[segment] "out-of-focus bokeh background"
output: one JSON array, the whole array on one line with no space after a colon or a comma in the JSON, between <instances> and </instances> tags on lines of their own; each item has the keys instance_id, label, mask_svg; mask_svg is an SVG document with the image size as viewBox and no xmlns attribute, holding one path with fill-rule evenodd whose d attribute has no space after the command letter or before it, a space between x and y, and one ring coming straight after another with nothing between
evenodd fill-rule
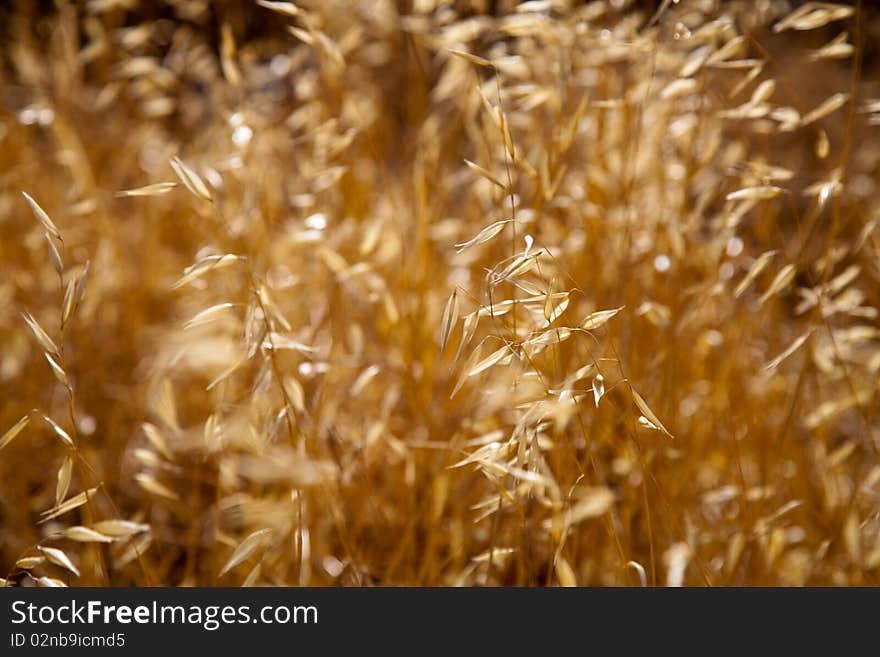
<instances>
[{"instance_id":1,"label":"out-of-focus bokeh background","mask_svg":"<svg viewBox=\"0 0 880 657\"><path fill-rule=\"evenodd\" d=\"M348 2L57 0L0 6L0 504L0 576L8 585L880 585L878 245L880 136L880 20L875 3L599 0Z\"/></svg>"}]
</instances>

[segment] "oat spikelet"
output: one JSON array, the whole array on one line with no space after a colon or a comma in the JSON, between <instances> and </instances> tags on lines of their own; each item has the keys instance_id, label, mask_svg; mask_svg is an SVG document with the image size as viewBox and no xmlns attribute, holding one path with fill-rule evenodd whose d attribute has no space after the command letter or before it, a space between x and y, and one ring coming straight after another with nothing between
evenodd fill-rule
<instances>
[{"instance_id":1,"label":"oat spikelet","mask_svg":"<svg viewBox=\"0 0 880 657\"><path fill-rule=\"evenodd\" d=\"M57 507L67 495L70 486L73 464L73 460L70 456L66 456L63 461L61 466L58 471L56 479L56 484L55 503Z\"/></svg>"},{"instance_id":2,"label":"oat spikelet","mask_svg":"<svg viewBox=\"0 0 880 657\"><path fill-rule=\"evenodd\" d=\"M728 194L725 199L729 201L750 200L759 201L773 199L780 195L784 191L780 188L775 186L763 186L744 188Z\"/></svg>"},{"instance_id":3,"label":"oat spikelet","mask_svg":"<svg viewBox=\"0 0 880 657\"><path fill-rule=\"evenodd\" d=\"M58 436L65 445L71 448L75 447L74 441L66 431L59 426L56 422L46 415L44 413L42 416L45 422L50 425L55 434Z\"/></svg>"},{"instance_id":4,"label":"oat spikelet","mask_svg":"<svg viewBox=\"0 0 880 657\"><path fill-rule=\"evenodd\" d=\"M67 587L67 584L61 580L54 578L43 576L35 578L35 580L40 587L45 588L62 588Z\"/></svg>"},{"instance_id":5,"label":"oat spikelet","mask_svg":"<svg viewBox=\"0 0 880 657\"><path fill-rule=\"evenodd\" d=\"M771 250L761 254L752 265L744 278L737 286L734 292L734 297L739 298L757 277L766 267L776 254L777 250Z\"/></svg>"},{"instance_id":6,"label":"oat spikelet","mask_svg":"<svg viewBox=\"0 0 880 657\"><path fill-rule=\"evenodd\" d=\"M98 522L93 525L93 529L101 534L111 537L125 538L134 534L149 531L150 527L146 524L125 520L107 520Z\"/></svg>"},{"instance_id":7,"label":"oat spikelet","mask_svg":"<svg viewBox=\"0 0 880 657\"><path fill-rule=\"evenodd\" d=\"M502 361L506 357L511 355L510 348L506 345L494 351L494 352L479 362L467 372L467 377L473 377L479 374Z\"/></svg>"},{"instance_id":8,"label":"oat spikelet","mask_svg":"<svg viewBox=\"0 0 880 657\"><path fill-rule=\"evenodd\" d=\"M45 351L44 356L49 364L57 380L66 387L70 387L67 374L64 370L50 353L46 352Z\"/></svg>"},{"instance_id":9,"label":"oat spikelet","mask_svg":"<svg viewBox=\"0 0 880 657\"><path fill-rule=\"evenodd\" d=\"M59 276L63 276L63 266L62 259L57 247L54 242L50 233L46 232L44 235L48 246L48 250L51 264Z\"/></svg>"},{"instance_id":10,"label":"oat spikelet","mask_svg":"<svg viewBox=\"0 0 880 657\"><path fill-rule=\"evenodd\" d=\"M114 538L107 536L87 527L79 526L73 526L64 530L62 534L64 537L77 542L87 542L110 543L114 541Z\"/></svg>"},{"instance_id":11,"label":"oat spikelet","mask_svg":"<svg viewBox=\"0 0 880 657\"><path fill-rule=\"evenodd\" d=\"M260 530L255 531L245 538L233 552L219 573L218 577L221 577L244 561L260 548L264 546L267 540L272 533L271 528L265 528Z\"/></svg>"},{"instance_id":12,"label":"oat spikelet","mask_svg":"<svg viewBox=\"0 0 880 657\"><path fill-rule=\"evenodd\" d=\"M46 522L77 508L85 504L94 495L98 488L94 487L75 496L61 503L46 511L42 512L42 519L39 521L42 523Z\"/></svg>"},{"instance_id":13,"label":"oat spikelet","mask_svg":"<svg viewBox=\"0 0 880 657\"><path fill-rule=\"evenodd\" d=\"M634 400L637 406L645 418L657 429L668 436L670 439L674 437L665 427L650 408L640 394L633 388L630 389Z\"/></svg>"},{"instance_id":14,"label":"oat spikelet","mask_svg":"<svg viewBox=\"0 0 880 657\"><path fill-rule=\"evenodd\" d=\"M62 242L63 240L60 232L49 216L35 200L30 195L23 191L22 194L28 202L35 217L52 236Z\"/></svg>"},{"instance_id":15,"label":"oat spikelet","mask_svg":"<svg viewBox=\"0 0 880 657\"><path fill-rule=\"evenodd\" d=\"M37 549L45 555L50 562L63 568L78 577L79 577L80 573L78 569L73 563L65 552L57 548L38 546Z\"/></svg>"},{"instance_id":16,"label":"oat spikelet","mask_svg":"<svg viewBox=\"0 0 880 657\"><path fill-rule=\"evenodd\" d=\"M118 197L130 197L153 196L162 195L167 193L177 187L177 183L173 182L160 182L147 185L142 187L119 191L114 194Z\"/></svg>"},{"instance_id":17,"label":"oat spikelet","mask_svg":"<svg viewBox=\"0 0 880 657\"><path fill-rule=\"evenodd\" d=\"M37 341L44 350L49 353L55 355L59 354L59 350L54 342L40 325L29 312L26 311L21 313L22 318L24 319L31 331Z\"/></svg>"},{"instance_id":18,"label":"oat spikelet","mask_svg":"<svg viewBox=\"0 0 880 657\"><path fill-rule=\"evenodd\" d=\"M854 15L854 8L838 4L814 2L808 2L792 12L773 26L773 32L778 33L790 29L802 31L817 29L832 22L846 19Z\"/></svg>"},{"instance_id":19,"label":"oat spikelet","mask_svg":"<svg viewBox=\"0 0 880 657\"><path fill-rule=\"evenodd\" d=\"M780 270L760 299L760 303L763 304L772 297L786 288L794 278L796 271L794 264L788 264Z\"/></svg>"},{"instance_id":20,"label":"oat spikelet","mask_svg":"<svg viewBox=\"0 0 880 657\"><path fill-rule=\"evenodd\" d=\"M601 374L597 374L594 378L591 386L593 394L595 406L598 408L600 400L604 396L605 392L604 378Z\"/></svg>"},{"instance_id":21,"label":"oat spikelet","mask_svg":"<svg viewBox=\"0 0 880 657\"><path fill-rule=\"evenodd\" d=\"M498 221L491 224L482 229L476 236L465 242L455 244L456 251L460 253L469 248L488 242L498 235L511 220L507 219Z\"/></svg>"},{"instance_id":22,"label":"oat spikelet","mask_svg":"<svg viewBox=\"0 0 880 657\"><path fill-rule=\"evenodd\" d=\"M263 7L284 15L291 17L297 17L302 13L298 6L291 2L287 2L267 0L257 0L257 4Z\"/></svg>"},{"instance_id":23,"label":"oat spikelet","mask_svg":"<svg viewBox=\"0 0 880 657\"><path fill-rule=\"evenodd\" d=\"M213 201L210 191L202 179L196 172L177 157L175 157L170 162L172 168L186 188L197 197L209 202Z\"/></svg>"},{"instance_id":24,"label":"oat spikelet","mask_svg":"<svg viewBox=\"0 0 880 657\"><path fill-rule=\"evenodd\" d=\"M593 312L585 319L581 325L581 328L588 331L594 330L599 328L605 324L622 310L625 308L622 306L614 309Z\"/></svg>"},{"instance_id":25,"label":"oat spikelet","mask_svg":"<svg viewBox=\"0 0 880 657\"><path fill-rule=\"evenodd\" d=\"M148 473L137 473L134 478L137 483L146 491L160 497L175 501L179 499L178 495L166 485L160 482L152 475Z\"/></svg>"},{"instance_id":26,"label":"oat spikelet","mask_svg":"<svg viewBox=\"0 0 880 657\"><path fill-rule=\"evenodd\" d=\"M449 337L458 319L458 291L456 288L453 292L445 306L441 320L441 324L440 349L441 353L444 351Z\"/></svg>"}]
</instances>

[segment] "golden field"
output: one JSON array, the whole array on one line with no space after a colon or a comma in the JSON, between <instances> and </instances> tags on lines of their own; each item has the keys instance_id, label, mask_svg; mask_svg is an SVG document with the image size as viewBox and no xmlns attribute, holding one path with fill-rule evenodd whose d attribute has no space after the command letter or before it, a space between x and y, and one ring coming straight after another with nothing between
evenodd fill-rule
<instances>
[{"instance_id":1,"label":"golden field","mask_svg":"<svg viewBox=\"0 0 880 657\"><path fill-rule=\"evenodd\" d=\"M878 585L880 581L880 427L878 421L880 262L880 92L875 8L852 4L683 0L679 2L340 1L58 0L53 3L12 2L0 8L0 566L1 584L26 586L409 585L433 586Z\"/></svg>"}]
</instances>

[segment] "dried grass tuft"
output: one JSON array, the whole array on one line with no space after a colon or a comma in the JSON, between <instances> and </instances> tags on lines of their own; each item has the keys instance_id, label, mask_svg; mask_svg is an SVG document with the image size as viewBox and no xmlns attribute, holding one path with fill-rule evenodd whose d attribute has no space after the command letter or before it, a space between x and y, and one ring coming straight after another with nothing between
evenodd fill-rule
<instances>
[{"instance_id":1,"label":"dried grass tuft","mask_svg":"<svg viewBox=\"0 0 880 657\"><path fill-rule=\"evenodd\" d=\"M8 310L0 319L0 585L879 585L880 577L879 370L880 102L870 44L880 29L878 10L832 3L662 2L651 15L634 2L496 2L491 13L457 3L256 2L127 4L123 21L116 2L0 5L0 305Z\"/></svg>"}]
</instances>

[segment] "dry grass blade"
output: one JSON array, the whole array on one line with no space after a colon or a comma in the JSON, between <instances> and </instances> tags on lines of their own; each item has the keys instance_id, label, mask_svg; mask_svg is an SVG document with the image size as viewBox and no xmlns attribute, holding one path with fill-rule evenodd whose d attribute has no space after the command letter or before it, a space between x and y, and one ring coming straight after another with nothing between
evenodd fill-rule
<instances>
[{"instance_id":1,"label":"dry grass blade","mask_svg":"<svg viewBox=\"0 0 880 657\"><path fill-rule=\"evenodd\" d=\"M670 438L674 438L674 436L667 430L647 404L640 394L635 389L631 387L631 392L634 400L637 406L645 418L646 418L660 431L665 434Z\"/></svg>"},{"instance_id":2,"label":"dry grass blade","mask_svg":"<svg viewBox=\"0 0 880 657\"><path fill-rule=\"evenodd\" d=\"M115 193L115 197L132 197L155 196L165 194L169 192L177 186L177 183L171 182L161 182L127 190L122 190Z\"/></svg>"},{"instance_id":3,"label":"dry grass blade","mask_svg":"<svg viewBox=\"0 0 880 657\"><path fill-rule=\"evenodd\" d=\"M21 431L26 427L30 420L30 414L24 416L4 434L0 440L0 450L1 450L10 444L14 438L18 436Z\"/></svg>"},{"instance_id":4,"label":"dry grass blade","mask_svg":"<svg viewBox=\"0 0 880 657\"><path fill-rule=\"evenodd\" d=\"M264 546L267 540L272 533L271 528L265 528L260 530L255 531L245 538L233 552L219 573L219 578L244 561L259 549Z\"/></svg>"},{"instance_id":5,"label":"dry grass blade","mask_svg":"<svg viewBox=\"0 0 880 657\"><path fill-rule=\"evenodd\" d=\"M493 66L492 62L484 58L462 50L450 48L446 50L451 54L464 60L482 67L491 67Z\"/></svg>"},{"instance_id":6,"label":"dry grass blade","mask_svg":"<svg viewBox=\"0 0 880 657\"><path fill-rule=\"evenodd\" d=\"M22 194L28 202L35 217L53 237L63 242L60 232L49 216L32 197L25 192L22 192Z\"/></svg>"},{"instance_id":7,"label":"dry grass blade","mask_svg":"<svg viewBox=\"0 0 880 657\"><path fill-rule=\"evenodd\" d=\"M464 162L470 169L497 186L506 191L507 187L499 178L489 171L481 166L465 158Z\"/></svg>"},{"instance_id":8,"label":"dry grass blade","mask_svg":"<svg viewBox=\"0 0 880 657\"><path fill-rule=\"evenodd\" d=\"M50 562L69 571L76 576L79 577L80 573L78 569L73 563L65 552L57 548L38 546L37 549L47 557Z\"/></svg>"},{"instance_id":9,"label":"dry grass blade","mask_svg":"<svg viewBox=\"0 0 880 657\"><path fill-rule=\"evenodd\" d=\"M812 329L797 338L780 354L775 358L765 365L764 369L767 371L773 370L786 359L793 354L805 343L812 333Z\"/></svg>"}]
</instances>

